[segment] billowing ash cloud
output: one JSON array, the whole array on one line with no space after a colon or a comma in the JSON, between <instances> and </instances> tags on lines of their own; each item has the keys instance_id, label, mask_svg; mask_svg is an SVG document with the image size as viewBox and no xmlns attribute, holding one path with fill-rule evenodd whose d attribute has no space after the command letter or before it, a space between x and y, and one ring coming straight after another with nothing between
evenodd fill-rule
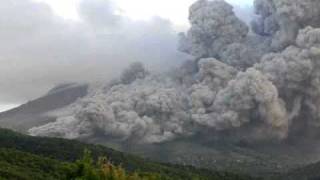
<instances>
[{"instance_id":1,"label":"billowing ash cloud","mask_svg":"<svg viewBox=\"0 0 320 180\"><path fill-rule=\"evenodd\" d=\"M98 132L125 141L133 140L142 143L153 143L171 140L177 137L188 136L199 133L207 133L208 137L219 131L245 129L248 136L243 137L255 140L282 140L294 133L295 124L303 124L302 128L306 130L320 127L320 105L320 47L319 10L320 2L313 0L301 1L283 0L279 1L267 0L256 0L255 6L258 19L252 23L253 33L249 33L249 27L234 15L231 5L221 0L212 1L200 0L190 7L190 21L192 26L186 35L180 34L181 42L180 49L194 57L187 61L179 68L165 74L155 74L144 69L142 65L138 63L133 65L119 78L110 83L103 88L92 88L90 95L69 107L72 111L67 115L60 115L57 121L46 125L30 129L30 134L39 135L60 136L70 138L77 138L94 136Z\"/></svg>"},{"instance_id":2,"label":"billowing ash cloud","mask_svg":"<svg viewBox=\"0 0 320 180\"><path fill-rule=\"evenodd\" d=\"M297 0L256 0L254 5L255 5L256 12L259 16L255 22L253 22L253 30L257 33L261 35L272 36L272 48L276 50L280 50L287 47L294 42L297 35L299 29L303 28L307 26L319 27L320 23L319 21L320 9L320 5L318 1L312 0L307 0L303 1Z\"/></svg>"},{"instance_id":3,"label":"billowing ash cloud","mask_svg":"<svg viewBox=\"0 0 320 180\"><path fill-rule=\"evenodd\" d=\"M288 111L290 112L290 121L299 120L304 120L306 124L318 124L319 114L319 100L320 96L319 85L319 66L318 61L320 53L319 49L320 45L320 29L309 27L306 28L299 31L295 45L292 45L281 52L268 54L263 58L261 63L256 65L256 68L265 74L275 85L278 89L286 103Z\"/></svg>"},{"instance_id":4,"label":"billowing ash cloud","mask_svg":"<svg viewBox=\"0 0 320 180\"><path fill-rule=\"evenodd\" d=\"M104 81L116 77L129 62L139 61L143 62L152 69L161 69L169 64L174 65L184 55L176 50L177 35L169 21L156 17L149 21L133 21L116 13L117 8L107 0L81 0L79 6L80 21L66 20L54 14L48 5L30 0L11 0L9 1L1 1L0 10L0 93L0 103L20 103L38 97L57 84L68 82Z\"/></svg>"},{"instance_id":5,"label":"billowing ash cloud","mask_svg":"<svg viewBox=\"0 0 320 180\"><path fill-rule=\"evenodd\" d=\"M59 118L56 122L37 128L30 129L31 134L38 135L49 135L54 136L58 135L63 137L72 138L83 136L89 136L93 134L97 131L102 131L105 135L122 139L135 138L140 141L145 142L158 142L171 139L178 134L185 134L184 125L187 121L188 117L187 110L187 97L182 90L177 89L168 79L161 79L151 76L145 77L140 75L132 84L127 84L127 80L119 82L120 84L107 87L102 91L98 91L77 103L73 108L74 113L70 116ZM126 75L128 71L132 75L143 74L144 70L136 68L136 65L125 71L123 77L132 78Z\"/></svg>"},{"instance_id":6,"label":"billowing ash cloud","mask_svg":"<svg viewBox=\"0 0 320 180\"><path fill-rule=\"evenodd\" d=\"M181 46L181 50L189 53L193 55L198 58L203 57L213 56L214 57L219 56L219 52L228 45L232 43L241 41L248 33L248 28L245 23L238 19L233 11L233 7L229 4L222 0L220 1L211 1L203 0L195 2L190 8L189 20L191 24L191 27L186 37L184 35L181 40L191 44L186 46Z\"/></svg>"}]
</instances>

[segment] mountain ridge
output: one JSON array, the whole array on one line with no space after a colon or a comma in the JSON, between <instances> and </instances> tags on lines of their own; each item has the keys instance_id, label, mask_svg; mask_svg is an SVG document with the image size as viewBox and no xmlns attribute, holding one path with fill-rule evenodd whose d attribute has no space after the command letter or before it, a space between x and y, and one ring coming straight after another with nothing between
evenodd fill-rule
<instances>
[{"instance_id":1,"label":"mountain ridge","mask_svg":"<svg viewBox=\"0 0 320 180\"><path fill-rule=\"evenodd\" d=\"M76 84L70 83L72 84L68 84L62 88L59 88L60 86L55 87L43 96L34 100L28 102L20 106L4 112L0 113L0 123L1 127L13 129L17 131L26 133L31 127L42 125L50 122L55 121L56 117L47 115L46 113L59 109L63 108L73 103L79 98L84 97L88 92L88 84Z\"/></svg>"}]
</instances>

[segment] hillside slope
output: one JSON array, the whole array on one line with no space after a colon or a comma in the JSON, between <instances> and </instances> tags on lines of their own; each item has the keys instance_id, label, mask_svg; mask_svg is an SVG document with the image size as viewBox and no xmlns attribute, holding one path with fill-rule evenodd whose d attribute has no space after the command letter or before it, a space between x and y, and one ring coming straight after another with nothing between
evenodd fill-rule
<instances>
[{"instance_id":1,"label":"hillside slope","mask_svg":"<svg viewBox=\"0 0 320 180\"><path fill-rule=\"evenodd\" d=\"M39 180L44 179L48 180L55 179L62 179L62 175L64 170L65 163L53 159L47 158L40 156L11 149L0 148L0 180L4 179L31 180Z\"/></svg>"},{"instance_id":2,"label":"hillside slope","mask_svg":"<svg viewBox=\"0 0 320 180\"><path fill-rule=\"evenodd\" d=\"M46 171L51 173L48 174L44 173L44 175L54 179L57 178L61 169L60 165L65 162L73 162L77 159L81 158L84 150L87 149L91 151L94 158L101 157L108 157L111 162L116 165L120 165L128 171L130 172L135 171L162 174L171 179L191 179L194 177L200 177L200 179L208 180L221 179L252 179L247 176L234 174L230 173L196 169L192 167L157 163L139 158L135 156L129 155L101 146L85 144L75 141L66 140L55 138L49 138L33 137L16 133L10 130L0 129L0 162L5 166L0 166L0 177L6 175L14 178L14 176L20 177L27 176L27 179L38 174L29 174L19 170L26 166L29 168L30 172L38 172L42 173L43 169L42 164L50 164ZM14 171L21 172L21 174L10 174L9 168L14 169ZM14 156L17 160L10 161ZM24 178L16 178L20 180Z\"/></svg>"}]
</instances>

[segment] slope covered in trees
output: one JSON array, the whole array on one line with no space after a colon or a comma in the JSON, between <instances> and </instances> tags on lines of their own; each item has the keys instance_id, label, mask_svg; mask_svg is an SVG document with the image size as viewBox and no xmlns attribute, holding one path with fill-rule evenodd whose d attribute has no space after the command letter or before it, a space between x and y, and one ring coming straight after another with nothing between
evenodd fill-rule
<instances>
[{"instance_id":1,"label":"slope covered in trees","mask_svg":"<svg viewBox=\"0 0 320 180\"><path fill-rule=\"evenodd\" d=\"M85 174L89 172L98 174L107 170L98 163L99 157L108 157L108 161L107 165L114 167L114 170L128 175L140 179L144 177L147 179L166 179L171 180L201 179L205 180L226 179L243 179L247 180L252 178L246 176L223 172L219 172L196 169L192 167L157 163L133 156L129 155L101 146L85 144L75 141L66 140L55 138L49 138L33 137L16 133L10 130L0 129L0 178L7 179L78 179L76 178L88 179ZM87 157L82 158L84 150L90 151L92 155L92 160ZM89 171L84 169L89 164Z\"/></svg>"}]
</instances>

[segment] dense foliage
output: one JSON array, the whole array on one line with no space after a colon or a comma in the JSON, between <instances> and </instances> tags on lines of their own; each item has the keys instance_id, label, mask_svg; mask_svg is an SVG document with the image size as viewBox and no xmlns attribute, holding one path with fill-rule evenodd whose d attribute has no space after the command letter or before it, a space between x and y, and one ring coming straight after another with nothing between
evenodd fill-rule
<instances>
[{"instance_id":1,"label":"dense foliage","mask_svg":"<svg viewBox=\"0 0 320 180\"><path fill-rule=\"evenodd\" d=\"M34 180L39 180L44 179L48 180L55 179L63 179L63 175L65 170L64 168L66 164L55 160L35 155L28 153L23 152L12 149L8 149L0 148L0 178L5 179Z\"/></svg>"},{"instance_id":2,"label":"dense foliage","mask_svg":"<svg viewBox=\"0 0 320 180\"><path fill-rule=\"evenodd\" d=\"M129 155L101 146L85 144L75 141L53 138L49 138L33 137L21 134L8 130L0 129L0 178L9 179L25 179L27 180L48 179L115 179L126 180L125 178L132 180L138 179L173 180L186 180L190 179L213 180L235 179L240 180L249 180L252 179L246 176L223 172L218 172L206 170L201 170L188 166L183 166L157 163L133 156ZM100 174L121 174L116 178L102 178ZM83 153L86 149L92 153L92 159L86 154L83 158ZM102 159L98 157L109 157L107 163L101 163ZM87 178L92 174L96 178Z\"/></svg>"},{"instance_id":3,"label":"dense foliage","mask_svg":"<svg viewBox=\"0 0 320 180\"><path fill-rule=\"evenodd\" d=\"M94 162L89 151L85 151L83 158L68 166L68 168L66 172L66 178L69 179L79 179L102 180L151 180L166 179L170 179L169 177L155 173L138 173L136 172L132 173L128 173L120 166L116 166L111 163L108 159L104 157L100 157L98 161Z\"/></svg>"}]
</instances>

